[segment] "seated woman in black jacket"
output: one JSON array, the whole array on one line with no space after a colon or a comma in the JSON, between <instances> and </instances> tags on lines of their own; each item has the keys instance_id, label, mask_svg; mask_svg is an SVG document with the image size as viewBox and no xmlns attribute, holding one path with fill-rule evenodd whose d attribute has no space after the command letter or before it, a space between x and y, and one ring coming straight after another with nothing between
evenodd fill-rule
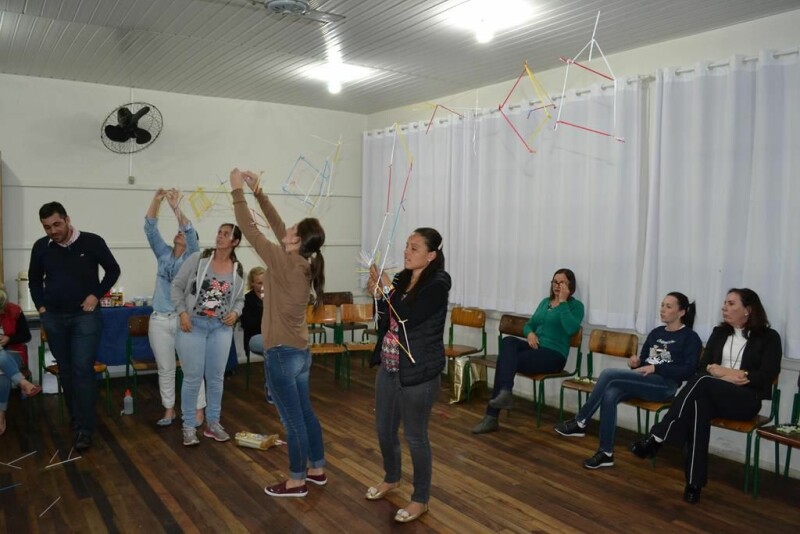
<instances>
[{"instance_id":1,"label":"seated woman in black jacket","mask_svg":"<svg viewBox=\"0 0 800 534\"><path fill-rule=\"evenodd\" d=\"M432 457L427 431L432 407L439 394L441 373L445 365L443 334L446 320L448 297L451 281L445 267L441 234L432 228L418 228L407 240L404 256L404 269L395 276L392 285L384 272L379 274L375 266L371 268L368 289L382 298L378 306L379 320L377 341L371 364L380 366L376 376L375 399L376 426L385 472L383 481L367 490L365 498L376 501L398 486L401 478L401 453L398 431L401 421L410 450L414 474L411 502L396 512L394 521L407 522L415 520L428 510L431 483Z\"/></svg>"},{"instance_id":2,"label":"seated woman in black jacket","mask_svg":"<svg viewBox=\"0 0 800 534\"><path fill-rule=\"evenodd\" d=\"M250 344L253 337L261 334L261 325L263 310L264 275L265 271L264 267L258 266L253 268L248 272L247 281L247 290L242 315L240 319L243 330L244 342L244 350L247 355L252 351L263 355L263 338L255 340L252 348Z\"/></svg>"},{"instance_id":3,"label":"seated woman in black jacket","mask_svg":"<svg viewBox=\"0 0 800 534\"><path fill-rule=\"evenodd\" d=\"M631 451L640 458L654 457L665 440L686 449L684 501L697 503L702 488L706 483L711 420L718 417L737 420L749 420L759 413L763 400L771 398L772 385L779 373L782 354L780 335L770 327L767 315L757 294L748 288L732 288L728 293L722 307L723 322L712 331L700 362L699 373L687 383L677 396L662 421L653 427L648 436L632 444Z\"/></svg>"}]
</instances>

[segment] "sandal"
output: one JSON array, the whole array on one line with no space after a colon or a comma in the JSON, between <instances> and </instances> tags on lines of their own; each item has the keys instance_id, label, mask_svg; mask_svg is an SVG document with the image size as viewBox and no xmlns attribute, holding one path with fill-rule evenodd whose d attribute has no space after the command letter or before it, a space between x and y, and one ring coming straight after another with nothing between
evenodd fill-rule
<instances>
[{"instance_id":1,"label":"sandal","mask_svg":"<svg viewBox=\"0 0 800 534\"><path fill-rule=\"evenodd\" d=\"M411 522L416 520L424 514L428 512L429 508L427 502L423 507L417 514L411 515L406 509L402 508L397 511L394 519L396 522L405 523Z\"/></svg>"},{"instance_id":2,"label":"sandal","mask_svg":"<svg viewBox=\"0 0 800 534\"><path fill-rule=\"evenodd\" d=\"M380 484L375 486L369 487L364 497L368 500L379 500L383 498L387 493L397 488L400 483L386 483L391 485L382 491L377 488Z\"/></svg>"},{"instance_id":3,"label":"sandal","mask_svg":"<svg viewBox=\"0 0 800 534\"><path fill-rule=\"evenodd\" d=\"M173 418L166 418L166 417L158 420L156 423L157 426L162 427L170 426L173 422L175 420L174 416Z\"/></svg>"}]
</instances>

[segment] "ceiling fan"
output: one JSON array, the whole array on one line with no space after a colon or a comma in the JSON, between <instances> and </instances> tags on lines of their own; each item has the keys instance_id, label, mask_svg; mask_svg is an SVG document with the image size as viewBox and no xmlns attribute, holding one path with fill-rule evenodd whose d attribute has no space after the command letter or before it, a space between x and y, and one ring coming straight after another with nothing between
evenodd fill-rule
<instances>
[{"instance_id":1,"label":"ceiling fan","mask_svg":"<svg viewBox=\"0 0 800 534\"><path fill-rule=\"evenodd\" d=\"M260 5L267 9L268 13L278 16L285 17L291 17L299 20L310 21L322 24L341 21L345 18L343 15L322 11L319 8L328 0L248 0L254 6Z\"/></svg>"}]
</instances>

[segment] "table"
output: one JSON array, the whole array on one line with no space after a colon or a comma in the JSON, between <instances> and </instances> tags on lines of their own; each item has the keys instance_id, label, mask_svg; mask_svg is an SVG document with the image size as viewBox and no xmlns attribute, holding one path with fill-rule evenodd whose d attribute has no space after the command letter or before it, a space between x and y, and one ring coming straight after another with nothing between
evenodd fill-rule
<instances>
[{"instance_id":1,"label":"table","mask_svg":"<svg viewBox=\"0 0 800 534\"><path fill-rule=\"evenodd\" d=\"M150 315L153 310L151 306L132 307L123 306L119 307L107 307L101 308L103 323L103 328L96 356L96 360L110 366L125 365L127 360L126 352L127 324L130 317L137 315ZM133 354L136 359L154 359L148 338L133 338Z\"/></svg>"}]
</instances>

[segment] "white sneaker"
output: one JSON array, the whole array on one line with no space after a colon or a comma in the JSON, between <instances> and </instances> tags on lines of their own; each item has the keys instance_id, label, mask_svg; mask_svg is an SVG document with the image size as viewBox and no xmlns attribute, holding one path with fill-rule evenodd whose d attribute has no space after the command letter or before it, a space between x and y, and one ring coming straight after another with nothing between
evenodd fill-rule
<instances>
[{"instance_id":1,"label":"white sneaker","mask_svg":"<svg viewBox=\"0 0 800 534\"><path fill-rule=\"evenodd\" d=\"M206 437L211 438L219 442L224 442L230 439L229 435L218 421L213 422L209 421L204 429L203 434Z\"/></svg>"},{"instance_id":2,"label":"white sneaker","mask_svg":"<svg viewBox=\"0 0 800 534\"><path fill-rule=\"evenodd\" d=\"M196 429L192 428L183 427L183 446L192 446L197 445L200 443L196 433Z\"/></svg>"}]
</instances>

